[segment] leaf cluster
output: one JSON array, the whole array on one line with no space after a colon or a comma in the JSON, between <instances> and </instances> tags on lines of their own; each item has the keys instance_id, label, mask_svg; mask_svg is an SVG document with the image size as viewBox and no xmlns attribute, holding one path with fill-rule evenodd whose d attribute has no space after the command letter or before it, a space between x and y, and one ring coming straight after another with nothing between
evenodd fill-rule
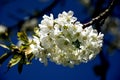
<instances>
[{"instance_id":1,"label":"leaf cluster","mask_svg":"<svg viewBox=\"0 0 120 80\"><path fill-rule=\"evenodd\" d=\"M17 36L18 36L19 41L20 41L23 43L19 46L15 45L11 43L9 46L2 44L0 44L1 47L8 49L9 52L5 53L1 56L0 57L0 65L2 65L4 61L5 62L11 55L11 58L8 63L8 67L7 65L8 69L9 69L17 64L18 64L18 72L21 73L23 68L23 65L27 65L32 63L31 62L34 57L35 56L31 53L33 52L30 52L30 45L32 42L33 41L30 42L28 38L26 33L24 32L18 32Z\"/></svg>"}]
</instances>

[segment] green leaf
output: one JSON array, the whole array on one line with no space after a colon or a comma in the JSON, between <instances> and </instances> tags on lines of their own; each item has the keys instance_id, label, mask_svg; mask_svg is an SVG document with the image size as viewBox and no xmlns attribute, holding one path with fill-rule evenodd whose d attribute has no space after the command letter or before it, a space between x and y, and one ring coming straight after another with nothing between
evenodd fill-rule
<instances>
[{"instance_id":1,"label":"green leaf","mask_svg":"<svg viewBox=\"0 0 120 80\"><path fill-rule=\"evenodd\" d=\"M8 67L10 67L10 68L17 64L22 58L22 56L17 54L13 55L13 56L9 62Z\"/></svg>"},{"instance_id":2,"label":"green leaf","mask_svg":"<svg viewBox=\"0 0 120 80\"><path fill-rule=\"evenodd\" d=\"M10 48L7 46L3 44L0 44L0 46L9 50Z\"/></svg>"},{"instance_id":3,"label":"green leaf","mask_svg":"<svg viewBox=\"0 0 120 80\"><path fill-rule=\"evenodd\" d=\"M30 65L32 63L28 61L27 60L26 65Z\"/></svg>"},{"instance_id":4,"label":"green leaf","mask_svg":"<svg viewBox=\"0 0 120 80\"><path fill-rule=\"evenodd\" d=\"M18 32L17 35L19 40L23 41L24 43L28 43L29 42L28 39L27 34L24 32Z\"/></svg>"},{"instance_id":5,"label":"green leaf","mask_svg":"<svg viewBox=\"0 0 120 80\"><path fill-rule=\"evenodd\" d=\"M31 61L32 57L33 59L33 54L29 54L27 57L26 59L26 57L22 57L22 58L18 64L18 70L19 74L21 74L23 67L24 63L26 65L28 65L32 63L28 61Z\"/></svg>"},{"instance_id":6,"label":"green leaf","mask_svg":"<svg viewBox=\"0 0 120 80\"><path fill-rule=\"evenodd\" d=\"M27 60L29 59L27 58L24 59L24 64L27 65L31 64L31 62Z\"/></svg>"},{"instance_id":7,"label":"green leaf","mask_svg":"<svg viewBox=\"0 0 120 80\"><path fill-rule=\"evenodd\" d=\"M19 74L21 74L23 67L23 65L24 63L22 58L21 60L18 64L18 70Z\"/></svg>"},{"instance_id":8,"label":"green leaf","mask_svg":"<svg viewBox=\"0 0 120 80\"><path fill-rule=\"evenodd\" d=\"M11 51L12 50L17 49L17 46L12 43L11 43L9 47Z\"/></svg>"},{"instance_id":9,"label":"green leaf","mask_svg":"<svg viewBox=\"0 0 120 80\"><path fill-rule=\"evenodd\" d=\"M31 61L34 57L35 56L31 53L32 54L28 54L27 59L28 57L28 61Z\"/></svg>"},{"instance_id":10,"label":"green leaf","mask_svg":"<svg viewBox=\"0 0 120 80\"><path fill-rule=\"evenodd\" d=\"M0 57L0 65L9 57L13 54L10 53L5 53L1 56Z\"/></svg>"}]
</instances>

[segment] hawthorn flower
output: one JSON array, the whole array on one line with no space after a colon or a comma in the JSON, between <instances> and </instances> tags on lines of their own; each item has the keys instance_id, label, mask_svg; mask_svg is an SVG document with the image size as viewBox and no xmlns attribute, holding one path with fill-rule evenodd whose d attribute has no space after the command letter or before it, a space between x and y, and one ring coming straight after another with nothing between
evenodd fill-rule
<instances>
[{"instance_id":1,"label":"hawthorn flower","mask_svg":"<svg viewBox=\"0 0 120 80\"><path fill-rule=\"evenodd\" d=\"M94 58L100 51L102 46L103 38L104 35L102 33L98 33L97 30L93 29L92 26L90 26L86 28L83 29L82 25L78 20L77 22L77 18L72 15L75 14L71 11L67 12L63 11L65 12L59 14L58 16L59 17L54 19L53 14L50 14L50 17L46 15L43 16L43 19L39 25L39 27L37 31L35 31L36 36L33 37L33 40L35 44L32 44L31 46L33 50L33 53L42 63L47 64L47 59L48 59L53 62L54 62L59 65L68 66L72 67L81 63L82 62L86 62Z\"/></svg>"}]
</instances>

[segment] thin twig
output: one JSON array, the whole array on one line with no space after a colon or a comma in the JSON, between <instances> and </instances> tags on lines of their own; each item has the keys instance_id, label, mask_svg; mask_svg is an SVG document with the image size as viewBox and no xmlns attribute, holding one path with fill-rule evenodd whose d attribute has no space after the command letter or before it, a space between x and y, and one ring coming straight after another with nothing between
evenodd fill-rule
<instances>
[{"instance_id":1,"label":"thin twig","mask_svg":"<svg viewBox=\"0 0 120 80\"><path fill-rule=\"evenodd\" d=\"M98 16L94 18L90 21L84 24L83 23L83 28L87 27L95 23L107 18L113 9L115 4L116 4L118 0L113 0L107 9L99 15Z\"/></svg>"}]
</instances>

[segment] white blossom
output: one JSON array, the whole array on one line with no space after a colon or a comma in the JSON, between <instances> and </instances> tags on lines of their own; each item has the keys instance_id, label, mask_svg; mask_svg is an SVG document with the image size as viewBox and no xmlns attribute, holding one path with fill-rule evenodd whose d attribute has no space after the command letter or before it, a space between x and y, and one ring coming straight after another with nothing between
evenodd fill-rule
<instances>
[{"instance_id":1,"label":"white blossom","mask_svg":"<svg viewBox=\"0 0 120 80\"><path fill-rule=\"evenodd\" d=\"M82 62L86 62L94 58L100 51L102 46L103 40L103 36L105 36L101 33L98 33L97 30L93 29L92 26L90 26L84 29L81 27L83 26L79 21L78 22L76 17L73 17L73 13L72 11L66 12L65 11L57 16L59 17L54 19L53 14L50 14L50 17L46 15L43 16L43 19L39 25L39 27L37 31L35 32L37 36L34 36L33 39L35 43L36 44L32 44L31 47L33 51L33 54L43 63L47 64L47 59L51 60L53 62L60 65L74 67L72 66L77 65L81 63Z\"/></svg>"},{"instance_id":2,"label":"white blossom","mask_svg":"<svg viewBox=\"0 0 120 80\"><path fill-rule=\"evenodd\" d=\"M3 25L0 25L0 34L3 33L5 33L7 31L7 27Z\"/></svg>"}]
</instances>

